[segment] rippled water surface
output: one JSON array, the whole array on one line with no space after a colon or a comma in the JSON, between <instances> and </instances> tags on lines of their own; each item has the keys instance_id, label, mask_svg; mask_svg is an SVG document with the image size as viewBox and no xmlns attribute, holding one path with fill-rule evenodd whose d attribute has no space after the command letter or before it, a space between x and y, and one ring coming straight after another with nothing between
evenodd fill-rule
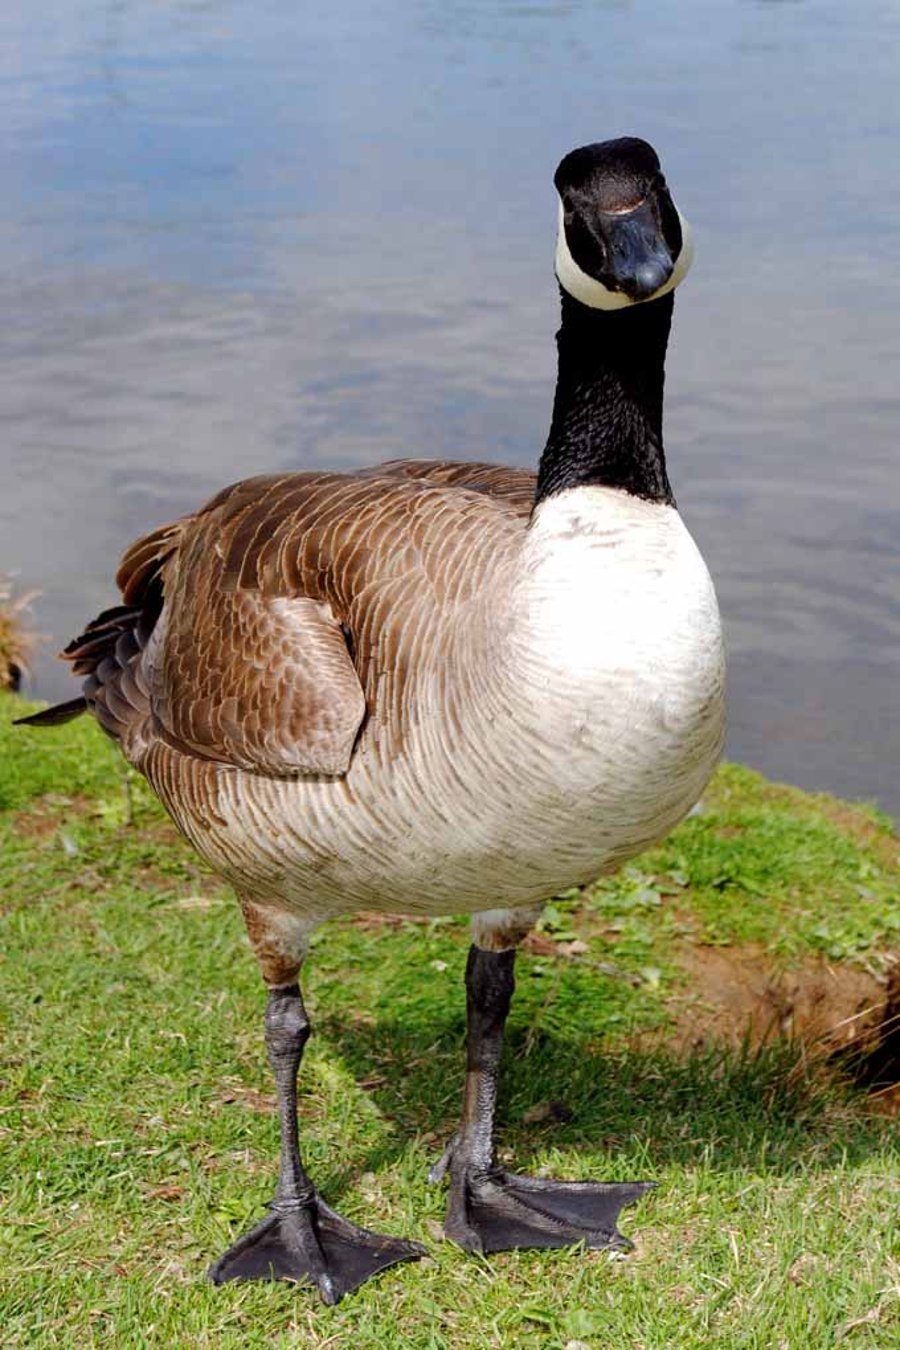
<instances>
[{"instance_id":1,"label":"rippled water surface","mask_svg":"<svg viewBox=\"0 0 900 1350\"><path fill-rule=\"evenodd\" d=\"M668 379L667 450L678 501L715 574L728 627L732 677L730 753L780 777L900 808L897 413L900 409L900 12L895 4L744 0L497 0L258 0L252 7L234 0L58 0L43 7L10 0L0 9L0 297L5 321L0 329L0 571L15 571L20 589L41 588L35 622L48 638L35 678L41 696L72 696L71 682L49 653L112 597L110 577L120 551L141 530L192 507L229 479L274 468L357 465L406 452L535 463L546 433L554 379L553 169L572 145L619 134L641 134L657 144L677 200L697 231L697 264L678 296Z\"/></svg>"}]
</instances>

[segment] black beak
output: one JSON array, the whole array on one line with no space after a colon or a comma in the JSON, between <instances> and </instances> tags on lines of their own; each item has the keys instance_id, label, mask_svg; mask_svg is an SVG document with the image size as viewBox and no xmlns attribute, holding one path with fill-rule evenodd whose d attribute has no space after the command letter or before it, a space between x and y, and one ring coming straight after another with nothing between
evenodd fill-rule
<instances>
[{"instance_id":1,"label":"black beak","mask_svg":"<svg viewBox=\"0 0 900 1350\"><path fill-rule=\"evenodd\" d=\"M637 302L648 299L666 283L673 273L675 262L662 230L656 205L652 198L648 198L631 212L620 214L600 213L599 221L607 252L605 272L612 286Z\"/></svg>"}]
</instances>

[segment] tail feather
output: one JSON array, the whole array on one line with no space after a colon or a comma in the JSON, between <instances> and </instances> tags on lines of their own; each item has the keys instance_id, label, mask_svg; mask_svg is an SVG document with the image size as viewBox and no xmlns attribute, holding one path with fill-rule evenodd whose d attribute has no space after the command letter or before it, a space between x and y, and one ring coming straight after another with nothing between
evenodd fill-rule
<instances>
[{"instance_id":1,"label":"tail feather","mask_svg":"<svg viewBox=\"0 0 900 1350\"><path fill-rule=\"evenodd\" d=\"M83 696L66 702L54 705L36 713L15 720L14 725L26 725L42 727L61 725L87 711L88 705L86 700Z\"/></svg>"},{"instance_id":2,"label":"tail feather","mask_svg":"<svg viewBox=\"0 0 900 1350\"><path fill-rule=\"evenodd\" d=\"M71 664L74 675L83 677L83 696L16 720L20 724L41 727L58 726L88 710L114 739L120 740L144 724L150 713L150 694L147 675L141 668L141 656L151 637L163 606L162 569L176 546L182 526L176 522L137 542L123 560L118 576L125 603L106 609L66 646L61 656Z\"/></svg>"}]
</instances>

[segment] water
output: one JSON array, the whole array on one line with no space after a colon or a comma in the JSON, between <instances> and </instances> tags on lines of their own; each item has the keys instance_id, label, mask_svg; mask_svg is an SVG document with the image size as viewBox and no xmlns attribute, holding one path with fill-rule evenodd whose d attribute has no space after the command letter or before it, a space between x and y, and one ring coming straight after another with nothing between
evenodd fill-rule
<instances>
[{"instance_id":1,"label":"water","mask_svg":"<svg viewBox=\"0 0 900 1350\"><path fill-rule=\"evenodd\" d=\"M379 0L156 3L10 0L0 12L0 295L5 319L0 334L0 568L40 591L35 623L47 637L34 688L47 698L72 696L72 683L50 653L111 598L114 561L136 533L194 506L231 478L288 466L353 466L406 452L534 463L546 433L554 378L553 168L572 145L619 134L642 134L658 147L678 202L695 227L698 261L678 296L668 378L667 448L678 501L717 578L731 654L731 754L775 776L900 808L897 425L900 408L900 179L897 90L900 13L894 4L743 0L543 0Z\"/></svg>"}]
</instances>

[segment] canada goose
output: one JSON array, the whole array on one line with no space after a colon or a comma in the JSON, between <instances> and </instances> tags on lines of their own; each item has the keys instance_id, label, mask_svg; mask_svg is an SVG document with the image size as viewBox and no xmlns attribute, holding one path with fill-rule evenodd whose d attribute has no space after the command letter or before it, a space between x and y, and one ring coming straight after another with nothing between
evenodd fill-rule
<instances>
[{"instance_id":1,"label":"canada goose","mask_svg":"<svg viewBox=\"0 0 900 1350\"><path fill-rule=\"evenodd\" d=\"M560 215L555 269L562 291L558 378L550 434L537 473L472 463L394 461L355 473L310 472L253 478L228 487L198 512L145 536L128 551L117 574L123 603L101 614L63 653L84 680L83 697L27 720L48 725L89 708L146 778L178 826L237 893L268 992L264 1031L279 1098L281 1171L270 1213L211 1267L212 1280L286 1278L313 1281L330 1304L383 1267L421 1255L421 1246L361 1230L328 1208L305 1171L298 1146L296 1079L309 1028L298 980L312 928L328 917L365 909L419 914L472 913L473 938L466 974L468 1049L461 1125L431 1176L450 1178L446 1235L467 1249L628 1245L615 1228L619 1211L648 1185L536 1181L504 1172L494 1161L493 1122L503 1030L511 998L515 952L547 896L599 876L666 834L697 800L719 756L723 735L723 654L715 593L703 560L677 513L665 466L661 431L664 363L675 289L691 262L687 231L649 144L630 138L586 146L564 157L555 175Z\"/></svg>"}]
</instances>

